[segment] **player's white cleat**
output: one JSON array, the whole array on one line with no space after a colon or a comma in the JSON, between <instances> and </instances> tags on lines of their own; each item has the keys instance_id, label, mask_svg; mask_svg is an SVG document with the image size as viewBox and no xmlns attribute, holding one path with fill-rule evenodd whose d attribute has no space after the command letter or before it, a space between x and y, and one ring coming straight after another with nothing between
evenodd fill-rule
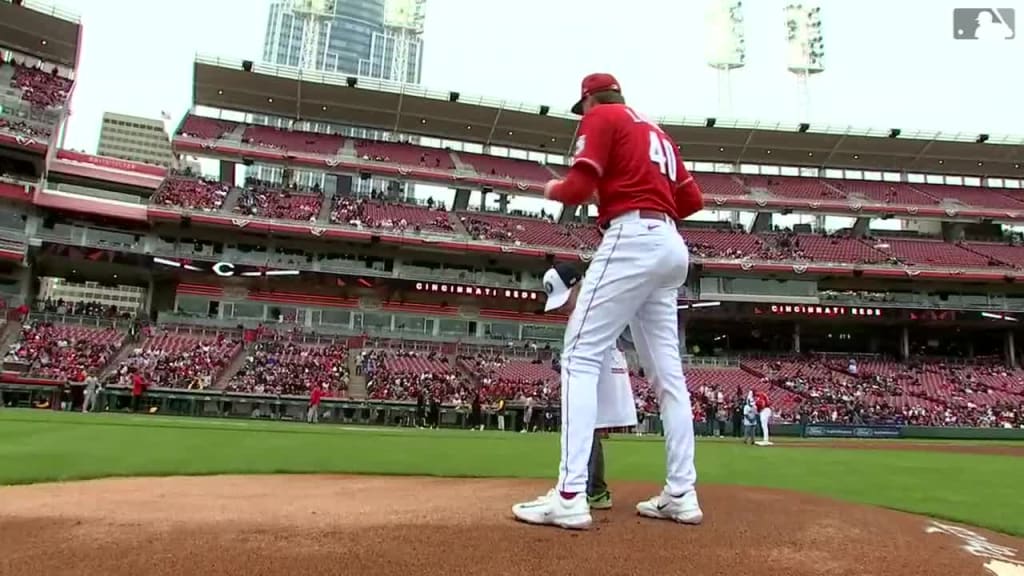
<instances>
[{"instance_id":1,"label":"player's white cleat","mask_svg":"<svg viewBox=\"0 0 1024 576\"><path fill-rule=\"evenodd\" d=\"M574 530L585 530L591 528L592 520L586 492L580 492L571 499L564 499L559 492L552 489L546 494L532 501L514 505L511 510L516 519L526 523L540 525L551 525Z\"/></svg>"},{"instance_id":2,"label":"player's white cleat","mask_svg":"<svg viewBox=\"0 0 1024 576\"><path fill-rule=\"evenodd\" d=\"M672 520L679 523L694 525L700 524L703 519L703 514L698 502L696 491L692 490L679 497L675 497L663 491L661 494L649 500L638 503L636 507L639 515L651 518Z\"/></svg>"}]
</instances>

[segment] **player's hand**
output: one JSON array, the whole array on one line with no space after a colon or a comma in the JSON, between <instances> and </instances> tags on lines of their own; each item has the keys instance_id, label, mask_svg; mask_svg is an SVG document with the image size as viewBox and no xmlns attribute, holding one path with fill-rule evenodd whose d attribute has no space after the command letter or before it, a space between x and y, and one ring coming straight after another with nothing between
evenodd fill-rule
<instances>
[{"instance_id":1,"label":"player's hand","mask_svg":"<svg viewBox=\"0 0 1024 576\"><path fill-rule=\"evenodd\" d=\"M551 179L545 184L544 191L544 195L546 199L551 199L551 192L555 186L562 183L562 179Z\"/></svg>"}]
</instances>

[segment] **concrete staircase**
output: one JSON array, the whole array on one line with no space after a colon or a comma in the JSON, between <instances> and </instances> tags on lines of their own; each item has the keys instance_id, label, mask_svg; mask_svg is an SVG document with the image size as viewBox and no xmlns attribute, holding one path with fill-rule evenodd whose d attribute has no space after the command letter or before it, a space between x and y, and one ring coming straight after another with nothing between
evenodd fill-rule
<instances>
[{"instance_id":1,"label":"concrete staircase","mask_svg":"<svg viewBox=\"0 0 1024 576\"><path fill-rule=\"evenodd\" d=\"M244 365L249 352L247 348L244 344L231 360L227 366L216 379L211 386L211 389L215 389L219 390L225 388L230 381L231 381Z\"/></svg>"},{"instance_id":2,"label":"concrete staircase","mask_svg":"<svg viewBox=\"0 0 1024 576\"><path fill-rule=\"evenodd\" d=\"M242 190L242 188L237 186L232 188L225 199L221 209L221 211L228 213L234 213L234 209L237 204L239 198Z\"/></svg>"},{"instance_id":3,"label":"concrete staircase","mask_svg":"<svg viewBox=\"0 0 1024 576\"><path fill-rule=\"evenodd\" d=\"M365 376L357 371L361 349L349 350L347 366L349 373L348 397L355 399L365 399L368 395Z\"/></svg>"},{"instance_id":4,"label":"concrete staircase","mask_svg":"<svg viewBox=\"0 0 1024 576\"><path fill-rule=\"evenodd\" d=\"M120 366L122 362L126 361L134 350L144 347L147 337L140 332L139 339L134 341L126 341L117 354L110 359L107 364L102 370L99 377L102 380L114 374Z\"/></svg>"},{"instance_id":5,"label":"concrete staircase","mask_svg":"<svg viewBox=\"0 0 1024 576\"><path fill-rule=\"evenodd\" d=\"M470 165L463 162L459 156L455 151L450 151L449 154L452 161L455 166L457 171L464 172L475 172L475 169Z\"/></svg>"},{"instance_id":6,"label":"concrete staircase","mask_svg":"<svg viewBox=\"0 0 1024 576\"><path fill-rule=\"evenodd\" d=\"M325 225L330 224L330 214L331 214L334 202L333 200L334 196L338 192L328 193L330 192L324 194L322 205L316 220L317 223Z\"/></svg>"}]
</instances>

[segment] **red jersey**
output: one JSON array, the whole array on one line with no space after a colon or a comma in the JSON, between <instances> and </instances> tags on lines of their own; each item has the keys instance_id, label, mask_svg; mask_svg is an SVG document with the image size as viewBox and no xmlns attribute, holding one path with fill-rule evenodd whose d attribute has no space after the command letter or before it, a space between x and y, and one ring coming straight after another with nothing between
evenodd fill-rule
<instances>
[{"instance_id":1,"label":"red jersey","mask_svg":"<svg viewBox=\"0 0 1024 576\"><path fill-rule=\"evenodd\" d=\"M131 379L132 385L132 396L141 396L145 388L145 384L143 380L142 376L137 373L132 375Z\"/></svg>"},{"instance_id":2,"label":"red jersey","mask_svg":"<svg viewBox=\"0 0 1024 576\"><path fill-rule=\"evenodd\" d=\"M676 220L684 218L700 210L704 206L700 190L684 165L675 142L654 123L648 120L624 104L604 104L595 106L584 115L580 125L572 165L583 163L591 166L598 174L598 225L603 226L616 217L633 210L647 210L661 212Z\"/></svg>"},{"instance_id":3,"label":"red jersey","mask_svg":"<svg viewBox=\"0 0 1024 576\"><path fill-rule=\"evenodd\" d=\"M755 406L758 412L761 412L762 410L771 406L770 401L768 397L764 392L759 391L755 393Z\"/></svg>"},{"instance_id":4,"label":"red jersey","mask_svg":"<svg viewBox=\"0 0 1024 576\"><path fill-rule=\"evenodd\" d=\"M313 388L310 399L310 405L315 406L319 405L324 394L324 393L321 387L318 386Z\"/></svg>"}]
</instances>

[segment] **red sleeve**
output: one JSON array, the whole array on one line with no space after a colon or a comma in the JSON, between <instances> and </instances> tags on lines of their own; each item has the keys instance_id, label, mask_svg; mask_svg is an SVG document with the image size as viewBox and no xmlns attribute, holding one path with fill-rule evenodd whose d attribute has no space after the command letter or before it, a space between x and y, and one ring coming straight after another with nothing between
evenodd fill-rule
<instances>
[{"instance_id":1,"label":"red sleeve","mask_svg":"<svg viewBox=\"0 0 1024 576\"><path fill-rule=\"evenodd\" d=\"M564 180L553 187L549 194L549 198L570 205L578 205L583 203L596 192L598 181L598 174L594 167L588 163L574 164L568 172Z\"/></svg>"},{"instance_id":2,"label":"red sleeve","mask_svg":"<svg viewBox=\"0 0 1024 576\"><path fill-rule=\"evenodd\" d=\"M680 155L677 154L677 159L679 170L678 174L679 182L676 187L675 196L676 210L678 219L682 220L698 212L704 208L703 196L699 186L696 181L686 168Z\"/></svg>"},{"instance_id":3,"label":"red sleeve","mask_svg":"<svg viewBox=\"0 0 1024 576\"><path fill-rule=\"evenodd\" d=\"M596 172L599 179L603 174L607 165L616 132L614 118L608 110L612 107L597 106L584 116L579 127L575 148L572 165L585 164L591 166Z\"/></svg>"}]
</instances>

